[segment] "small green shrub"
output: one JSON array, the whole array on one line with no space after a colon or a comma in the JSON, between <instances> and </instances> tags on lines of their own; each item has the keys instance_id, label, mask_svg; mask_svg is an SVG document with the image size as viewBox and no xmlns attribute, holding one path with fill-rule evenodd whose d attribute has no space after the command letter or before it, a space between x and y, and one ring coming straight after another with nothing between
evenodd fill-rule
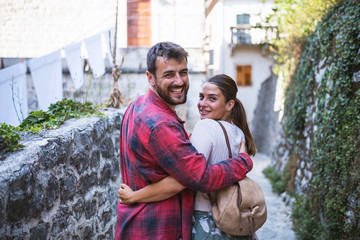
<instances>
[{"instance_id":1,"label":"small green shrub","mask_svg":"<svg viewBox=\"0 0 360 240\"><path fill-rule=\"evenodd\" d=\"M91 103L87 103L83 104L72 100L64 99L56 103L50 105L48 111L36 111L30 112L28 117L21 123L19 127L14 127L10 125L3 123L0 128L0 146L5 146L2 148L0 147L0 151L14 151L25 146L19 144L20 137L17 131L27 132L25 131L37 132L43 129L53 129L57 128L65 121L72 118L77 118L94 115L100 116L104 116L104 114L99 112L96 107L93 107Z\"/></svg>"},{"instance_id":2,"label":"small green shrub","mask_svg":"<svg viewBox=\"0 0 360 240\"><path fill-rule=\"evenodd\" d=\"M268 178L272 186L273 193L274 192L280 194L286 191L286 186L287 182L285 180L284 182L284 177L273 167L272 166L268 166L262 171L264 175Z\"/></svg>"},{"instance_id":3,"label":"small green shrub","mask_svg":"<svg viewBox=\"0 0 360 240\"><path fill-rule=\"evenodd\" d=\"M295 198L292 209L292 213L291 216L293 220L294 228L295 232L304 240L323 239L321 231L318 230L322 228L318 213L312 209L310 202L311 200L309 196L303 195L296 195Z\"/></svg>"},{"instance_id":4,"label":"small green shrub","mask_svg":"<svg viewBox=\"0 0 360 240\"><path fill-rule=\"evenodd\" d=\"M96 110L95 106L94 108L91 103L82 103L74 101L70 99L64 99L54 104L51 104L47 112L41 110L32 112L29 115L20 125L21 131L29 131L36 132L42 129L53 129L57 128L65 121L72 118L78 118L86 116L95 115L104 115Z\"/></svg>"},{"instance_id":5,"label":"small green shrub","mask_svg":"<svg viewBox=\"0 0 360 240\"><path fill-rule=\"evenodd\" d=\"M19 129L7 124L3 123L0 126L0 151L6 151L4 152L11 151L15 151L16 149L23 148L24 146L20 144L19 145L20 138L19 134L16 131L20 130Z\"/></svg>"}]
</instances>

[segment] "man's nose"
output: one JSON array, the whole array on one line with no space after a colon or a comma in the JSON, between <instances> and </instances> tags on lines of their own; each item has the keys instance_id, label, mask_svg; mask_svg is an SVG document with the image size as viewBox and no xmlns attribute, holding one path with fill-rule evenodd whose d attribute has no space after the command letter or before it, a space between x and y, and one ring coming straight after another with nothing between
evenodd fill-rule
<instances>
[{"instance_id":1,"label":"man's nose","mask_svg":"<svg viewBox=\"0 0 360 240\"><path fill-rule=\"evenodd\" d=\"M182 85L183 83L183 81L179 73L176 73L174 77L174 84Z\"/></svg>"}]
</instances>

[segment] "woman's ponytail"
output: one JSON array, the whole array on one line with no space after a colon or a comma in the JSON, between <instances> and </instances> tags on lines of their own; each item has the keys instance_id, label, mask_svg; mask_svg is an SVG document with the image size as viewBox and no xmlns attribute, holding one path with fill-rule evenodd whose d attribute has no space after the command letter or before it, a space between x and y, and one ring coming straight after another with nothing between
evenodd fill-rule
<instances>
[{"instance_id":1,"label":"woman's ponytail","mask_svg":"<svg viewBox=\"0 0 360 240\"><path fill-rule=\"evenodd\" d=\"M237 126L243 131L245 136L247 153L250 155L254 156L255 155L257 151L256 146L251 133L247 122L246 113L241 101L237 98L236 97L234 106L232 110L231 116L233 123Z\"/></svg>"}]
</instances>

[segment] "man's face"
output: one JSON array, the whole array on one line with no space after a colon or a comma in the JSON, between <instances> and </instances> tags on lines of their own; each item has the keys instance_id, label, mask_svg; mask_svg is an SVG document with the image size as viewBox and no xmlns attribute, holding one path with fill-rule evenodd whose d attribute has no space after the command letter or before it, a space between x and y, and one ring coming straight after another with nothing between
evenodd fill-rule
<instances>
[{"instance_id":1,"label":"man's face","mask_svg":"<svg viewBox=\"0 0 360 240\"><path fill-rule=\"evenodd\" d=\"M180 62L178 62L174 59L168 59L168 60L163 57L158 57L157 62L156 79L151 73L147 72L148 79L150 84L159 96L173 109L174 109L176 105L185 103L189 86L187 62L185 58Z\"/></svg>"}]
</instances>

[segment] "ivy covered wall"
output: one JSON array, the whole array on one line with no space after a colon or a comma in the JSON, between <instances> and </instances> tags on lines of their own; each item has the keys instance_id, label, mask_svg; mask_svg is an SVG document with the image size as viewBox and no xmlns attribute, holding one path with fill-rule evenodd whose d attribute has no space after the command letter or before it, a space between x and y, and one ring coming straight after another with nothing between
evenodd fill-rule
<instances>
[{"instance_id":1,"label":"ivy covered wall","mask_svg":"<svg viewBox=\"0 0 360 240\"><path fill-rule=\"evenodd\" d=\"M286 176L287 191L295 195L292 215L296 231L302 239L360 239L360 233L360 89L360 4L356 1L343 1L328 12L317 26L315 31L310 33L303 48L300 60L286 90L286 96L283 121L283 138L274 155L276 162L275 166Z\"/></svg>"}]
</instances>

